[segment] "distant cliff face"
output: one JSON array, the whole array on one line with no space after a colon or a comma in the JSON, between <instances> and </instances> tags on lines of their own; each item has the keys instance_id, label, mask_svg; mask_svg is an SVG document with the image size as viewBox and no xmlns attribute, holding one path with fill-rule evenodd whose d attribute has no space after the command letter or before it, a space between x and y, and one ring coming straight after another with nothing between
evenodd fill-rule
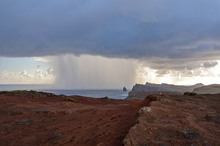
<instances>
[{"instance_id":1,"label":"distant cliff face","mask_svg":"<svg viewBox=\"0 0 220 146\"><path fill-rule=\"evenodd\" d=\"M164 93L169 94L183 94L185 92L193 92L194 89L200 87L205 86L202 84L197 84L190 86L175 85L171 84L158 84L148 83L148 81L145 85L139 84L135 84L132 89L132 91L131 91L126 99L144 99L147 95L152 94L160 94Z\"/></svg>"},{"instance_id":2,"label":"distant cliff face","mask_svg":"<svg viewBox=\"0 0 220 146\"><path fill-rule=\"evenodd\" d=\"M220 85L216 84L214 84L212 85L204 86L193 89L195 90L192 91L198 94L216 94L220 93Z\"/></svg>"}]
</instances>

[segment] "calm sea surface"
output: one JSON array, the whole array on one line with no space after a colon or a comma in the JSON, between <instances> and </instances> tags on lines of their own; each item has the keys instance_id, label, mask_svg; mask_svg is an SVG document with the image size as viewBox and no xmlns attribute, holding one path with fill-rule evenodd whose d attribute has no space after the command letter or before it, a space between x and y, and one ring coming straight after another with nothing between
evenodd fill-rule
<instances>
[{"instance_id":1,"label":"calm sea surface","mask_svg":"<svg viewBox=\"0 0 220 146\"><path fill-rule=\"evenodd\" d=\"M108 97L118 99L123 99L127 97L128 96L128 92L124 92L121 90L41 90L43 91L53 93L59 95L59 94L70 95L79 95L89 97L101 98L102 97Z\"/></svg>"},{"instance_id":2,"label":"calm sea surface","mask_svg":"<svg viewBox=\"0 0 220 146\"><path fill-rule=\"evenodd\" d=\"M103 97L107 97L117 99L123 99L127 97L128 96L128 92L123 92L121 88L121 90L86 90L75 90L51 89L47 89L49 88L47 84L46 86L44 85L0 85L0 91L5 91L5 90L9 91L14 90L31 90L42 91L56 94L58 95L63 94L68 96L73 95L77 95L89 97L99 98Z\"/></svg>"}]
</instances>

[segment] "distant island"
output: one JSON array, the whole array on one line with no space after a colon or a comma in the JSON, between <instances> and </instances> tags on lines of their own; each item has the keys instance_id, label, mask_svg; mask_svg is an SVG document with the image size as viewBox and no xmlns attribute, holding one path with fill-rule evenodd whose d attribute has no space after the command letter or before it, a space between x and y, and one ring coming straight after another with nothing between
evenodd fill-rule
<instances>
[{"instance_id":1,"label":"distant island","mask_svg":"<svg viewBox=\"0 0 220 146\"><path fill-rule=\"evenodd\" d=\"M162 83L163 84L158 84L146 82L146 84L135 84L132 89L129 93L127 99L144 99L147 95L152 94L160 94L164 93L169 94L182 94L186 92L194 92L198 94L215 94L220 93L220 85L212 84L214 85L204 85L201 83L189 86L183 85L177 85Z\"/></svg>"}]
</instances>

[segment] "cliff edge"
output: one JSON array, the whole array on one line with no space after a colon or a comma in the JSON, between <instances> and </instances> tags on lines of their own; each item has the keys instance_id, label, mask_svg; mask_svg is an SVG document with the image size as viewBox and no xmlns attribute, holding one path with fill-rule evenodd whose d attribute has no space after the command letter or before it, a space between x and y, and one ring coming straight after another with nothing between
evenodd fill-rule
<instances>
[{"instance_id":1,"label":"cliff edge","mask_svg":"<svg viewBox=\"0 0 220 146\"><path fill-rule=\"evenodd\" d=\"M216 145L216 146L220 144L220 124L220 109L219 105L220 101L220 93L215 95L192 95L194 96L187 95L150 95L151 99L153 96L157 101L153 101L149 107L142 107L139 111L139 116L136 124L131 128L123 141L123 146L133 146L156 145L160 146L165 145L179 145L183 146L194 145Z\"/></svg>"},{"instance_id":2,"label":"cliff edge","mask_svg":"<svg viewBox=\"0 0 220 146\"><path fill-rule=\"evenodd\" d=\"M130 93L129 91L128 97L126 99L130 100L131 99L144 99L147 95L152 94L182 94L186 92L193 92L194 89L197 88L204 86L202 83L201 85L201 83L190 86L176 85L170 84L166 84L164 83L160 84L148 83L148 81L145 85L139 84L135 84L132 89Z\"/></svg>"}]
</instances>

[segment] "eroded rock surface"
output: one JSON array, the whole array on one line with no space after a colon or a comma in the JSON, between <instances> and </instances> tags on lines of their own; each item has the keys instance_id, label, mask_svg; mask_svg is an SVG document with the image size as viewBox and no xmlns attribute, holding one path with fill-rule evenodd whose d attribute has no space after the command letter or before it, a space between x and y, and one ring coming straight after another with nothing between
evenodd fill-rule
<instances>
[{"instance_id":1,"label":"eroded rock surface","mask_svg":"<svg viewBox=\"0 0 220 146\"><path fill-rule=\"evenodd\" d=\"M187 145L207 145L214 146L220 145L220 127L219 123L220 107L220 95L196 95L192 96L188 95L165 95L161 96L157 95L157 101L153 101L150 106L151 110L150 112L144 112L144 114L140 114L136 124L130 130L123 142L124 146L133 146L156 145Z\"/></svg>"}]
</instances>

